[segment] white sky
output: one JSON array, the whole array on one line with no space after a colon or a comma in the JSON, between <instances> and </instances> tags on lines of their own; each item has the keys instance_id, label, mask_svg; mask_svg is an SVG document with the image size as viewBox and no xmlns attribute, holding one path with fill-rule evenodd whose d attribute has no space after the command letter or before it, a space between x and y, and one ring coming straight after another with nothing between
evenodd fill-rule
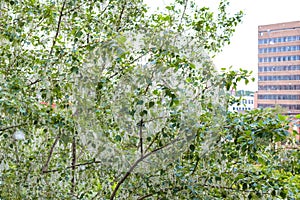
<instances>
[{"instance_id":1,"label":"white sky","mask_svg":"<svg viewBox=\"0 0 300 200\"><path fill-rule=\"evenodd\" d=\"M214 61L217 68L227 67L231 66L235 69L241 68L253 71L253 75L257 80L257 27L261 25L292 21L300 21L300 0L230 0L230 11L234 13L239 10L243 10L245 14L242 24L238 25L236 31L231 39L231 44L225 47L223 51L215 57ZM220 0L195 0L200 5L209 6L215 9ZM145 0L149 5L154 7L166 5L168 2L172 2L172 0ZM240 89L254 90L253 91L257 90L257 82L255 82L245 87L242 84Z\"/></svg>"}]
</instances>

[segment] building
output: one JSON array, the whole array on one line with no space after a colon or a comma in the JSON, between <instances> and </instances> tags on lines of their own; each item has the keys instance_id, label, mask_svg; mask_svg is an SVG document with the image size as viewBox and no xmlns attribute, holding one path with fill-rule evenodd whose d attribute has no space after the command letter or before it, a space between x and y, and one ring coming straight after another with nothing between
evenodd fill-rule
<instances>
[{"instance_id":1,"label":"building","mask_svg":"<svg viewBox=\"0 0 300 200\"><path fill-rule=\"evenodd\" d=\"M255 107L257 108L274 107L279 106L283 108L285 114L291 115L300 114L300 21L293 21L295 22L290 22L266 25L262 25L258 27L258 90L255 96Z\"/></svg>"},{"instance_id":2,"label":"building","mask_svg":"<svg viewBox=\"0 0 300 200\"><path fill-rule=\"evenodd\" d=\"M254 108L254 97L253 92L249 91L240 90L235 92L231 95L235 97L235 98L239 98L242 100L238 103L234 103L233 105L229 106L228 111L233 112L243 112L251 110L255 109Z\"/></svg>"}]
</instances>

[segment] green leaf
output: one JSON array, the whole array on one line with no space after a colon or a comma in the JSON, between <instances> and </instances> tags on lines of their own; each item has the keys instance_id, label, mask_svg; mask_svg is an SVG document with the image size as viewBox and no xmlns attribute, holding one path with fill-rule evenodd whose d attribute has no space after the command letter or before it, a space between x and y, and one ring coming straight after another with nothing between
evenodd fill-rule
<instances>
[{"instance_id":1,"label":"green leaf","mask_svg":"<svg viewBox=\"0 0 300 200\"><path fill-rule=\"evenodd\" d=\"M278 119L281 121L285 121L288 117L289 116L284 116L280 114L278 114Z\"/></svg>"},{"instance_id":2,"label":"green leaf","mask_svg":"<svg viewBox=\"0 0 300 200\"><path fill-rule=\"evenodd\" d=\"M189 147L192 152L195 150L195 146L192 144L191 143L190 147Z\"/></svg>"},{"instance_id":3,"label":"green leaf","mask_svg":"<svg viewBox=\"0 0 300 200\"><path fill-rule=\"evenodd\" d=\"M155 104L155 102L151 101L150 103L149 101L149 105L148 108L152 108Z\"/></svg>"},{"instance_id":4,"label":"green leaf","mask_svg":"<svg viewBox=\"0 0 300 200\"><path fill-rule=\"evenodd\" d=\"M121 142L122 139L120 135L116 135L115 138L116 141Z\"/></svg>"},{"instance_id":5,"label":"green leaf","mask_svg":"<svg viewBox=\"0 0 300 200\"><path fill-rule=\"evenodd\" d=\"M258 157L258 162L263 165L267 164L266 163L264 159L260 157Z\"/></svg>"},{"instance_id":6,"label":"green leaf","mask_svg":"<svg viewBox=\"0 0 300 200\"><path fill-rule=\"evenodd\" d=\"M144 101L143 100L139 100L138 102L137 100L137 105L143 105Z\"/></svg>"},{"instance_id":7,"label":"green leaf","mask_svg":"<svg viewBox=\"0 0 300 200\"><path fill-rule=\"evenodd\" d=\"M74 73L78 74L79 70L79 68L74 66L71 68L71 72Z\"/></svg>"},{"instance_id":8,"label":"green leaf","mask_svg":"<svg viewBox=\"0 0 300 200\"><path fill-rule=\"evenodd\" d=\"M148 114L148 111L146 110L142 110L144 111L140 112L140 116L142 116L142 117Z\"/></svg>"}]
</instances>

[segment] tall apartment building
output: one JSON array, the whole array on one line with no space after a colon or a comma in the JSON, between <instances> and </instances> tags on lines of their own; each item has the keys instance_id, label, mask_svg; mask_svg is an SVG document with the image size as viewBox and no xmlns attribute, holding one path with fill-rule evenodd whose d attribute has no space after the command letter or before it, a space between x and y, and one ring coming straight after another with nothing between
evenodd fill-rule
<instances>
[{"instance_id":1,"label":"tall apartment building","mask_svg":"<svg viewBox=\"0 0 300 200\"><path fill-rule=\"evenodd\" d=\"M280 106L285 110L285 114L295 115L293 114L300 114L300 21L293 21L295 22L290 22L266 25L262 25L258 27L258 91L255 96L255 107L262 108Z\"/></svg>"}]
</instances>

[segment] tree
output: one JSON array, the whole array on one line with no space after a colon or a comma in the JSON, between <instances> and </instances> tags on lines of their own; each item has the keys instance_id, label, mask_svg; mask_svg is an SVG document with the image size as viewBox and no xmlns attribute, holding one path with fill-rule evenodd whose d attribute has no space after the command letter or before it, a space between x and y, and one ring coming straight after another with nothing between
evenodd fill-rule
<instances>
[{"instance_id":1,"label":"tree","mask_svg":"<svg viewBox=\"0 0 300 200\"><path fill-rule=\"evenodd\" d=\"M231 16L226 11L228 1L220 1L219 12L215 14L205 7L199 7L192 1L175 1L161 12L149 13L142 0L126 1L74 1L66 0L60 1L12 0L1 2L1 14L0 111L1 115L0 128L0 161L0 198L5 199L142 199L159 197L167 199L220 198L275 196L297 198L299 172L297 152L288 152L274 148L269 142L287 141L288 135L286 131L288 120L282 116L276 116L268 111L256 111L245 115L227 114L228 96L226 92L243 79L247 80L249 73L245 70L217 73L210 58L226 44L242 16L241 12ZM282 174L279 166L283 166L286 173ZM288 154L289 160L281 159ZM285 180L277 184L278 179Z\"/></svg>"}]
</instances>

